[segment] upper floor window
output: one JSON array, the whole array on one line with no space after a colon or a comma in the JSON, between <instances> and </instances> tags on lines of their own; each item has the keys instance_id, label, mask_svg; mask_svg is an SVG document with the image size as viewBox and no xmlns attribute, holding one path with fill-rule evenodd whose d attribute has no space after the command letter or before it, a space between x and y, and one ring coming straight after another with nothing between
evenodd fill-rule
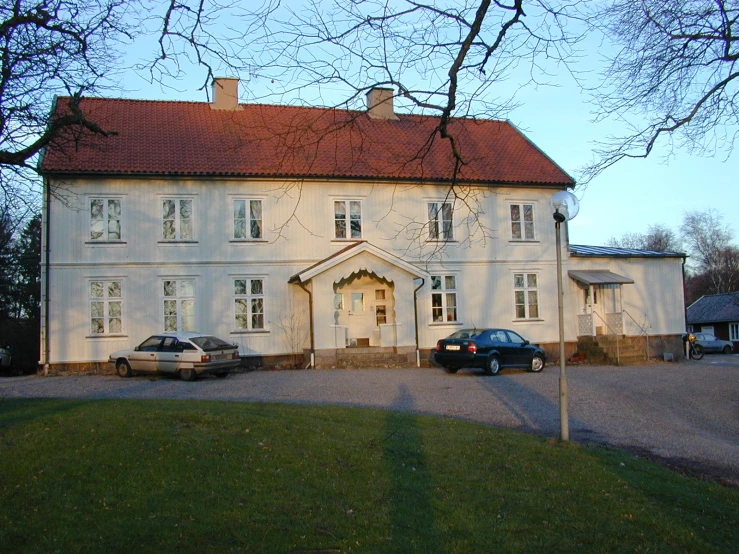
<instances>
[{"instance_id":1,"label":"upper floor window","mask_svg":"<svg viewBox=\"0 0 739 554\"><path fill-rule=\"evenodd\" d=\"M163 240L194 240L194 202L192 198L164 198L162 201L162 236Z\"/></svg>"},{"instance_id":2,"label":"upper floor window","mask_svg":"<svg viewBox=\"0 0 739 554\"><path fill-rule=\"evenodd\" d=\"M511 228L511 236L513 240L535 240L534 214L534 209L533 204L510 204Z\"/></svg>"},{"instance_id":3,"label":"upper floor window","mask_svg":"<svg viewBox=\"0 0 739 554\"><path fill-rule=\"evenodd\" d=\"M536 273L514 273L514 292L516 319L539 319L538 287L538 278Z\"/></svg>"},{"instance_id":4,"label":"upper floor window","mask_svg":"<svg viewBox=\"0 0 739 554\"><path fill-rule=\"evenodd\" d=\"M164 332L185 331L195 331L195 283L194 279L167 279L163 281L163 306Z\"/></svg>"},{"instance_id":5,"label":"upper floor window","mask_svg":"<svg viewBox=\"0 0 739 554\"><path fill-rule=\"evenodd\" d=\"M234 279L234 301L235 329L240 330L251 330L264 329L264 280L261 278L239 278Z\"/></svg>"},{"instance_id":6,"label":"upper floor window","mask_svg":"<svg viewBox=\"0 0 739 554\"><path fill-rule=\"evenodd\" d=\"M429 229L429 240L453 240L452 204L448 202L429 202L427 205L428 209Z\"/></svg>"},{"instance_id":7,"label":"upper floor window","mask_svg":"<svg viewBox=\"0 0 739 554\"><path fill-rule=\"evenodd\" d=\"M263 222L262 215L262 201L258 199L236 199L234 202L234 233L233 238L239 240L262 239L262 226Z\"/></svg>"},{"instance_id":8,"label":"upper floor window","mask_svg":"<svg viewBox=\"0 0 739 554\"><path fill-rule=\"evenodd\" d=\"M89 236L91 241L120 241L122 237L122 200L119 198L90 198L90 232Z\"/></svg>"},{"instance_id":9,"label":"upper floor window","mask_svg":"<svg viewBox=\"0 0 739 554\"><path fill-rule=\"evenodd\" d=\"M433 322L454 322L458 321L457 306L457 296L456 277L453 274L444 276L431 276L432 292L432 318Z\"/></svg>"},{"instance_id":10,"label":"upper floor window","mask_svg":"<svg viewBox=\"0 0 739 554\"><path fill-rule=\"evenodd\" d=\"M351 200L334 201L334 213L335 235L335 239L361 239L362 235L362 224L361 201Z\"/></svg>"},{"instance_id":11,"label":"upper floor window","mask_svg":"<svg viewBox=\"0 0 739 554\"><path fill-rule=\"evenodd\" d=\"M122 280L91 280L89 284L89 299L90 333L94 335L122 334L122 309L123 305Z\"/></svg>"}]
</instances>

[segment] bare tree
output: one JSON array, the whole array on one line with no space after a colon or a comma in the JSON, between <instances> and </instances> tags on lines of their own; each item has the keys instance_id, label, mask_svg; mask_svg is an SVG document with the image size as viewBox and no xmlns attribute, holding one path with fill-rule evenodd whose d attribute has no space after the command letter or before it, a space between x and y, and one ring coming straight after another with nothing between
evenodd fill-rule
<instances>
[{"instance_id":1,"label":"bare tree","mask_svg":"<svg viewBox=\"0 0 739 554\"><path fill-rule=\"evenodd\" d=\"M739 290L739 249L731 243L733 237L733 233L730 227L724 224L721 214L714 210L710 210L703 212L690 212L685 214L683 223L680 229L685 246L690 256L690 268L692 276L705 275L700 280L709 288L701 294L713 294L729 292Z\"/></svg>"},{"instance_id":2,"label":"bare tree","mask_svg":"<svg viewBox=\"0 0 739 554\"><path fill-rule=\"evenodd\" d=\"M2 204L11 206L15 210L25 210L29 204L37 204L39 185L35 170L39 153L53 141L66 140L77 141L84 132L102 136L116 133L114 129L104 129L80 109L82 97L121 90L120 80L126 67L122 63L122 52L140 41L153 40L150 55L139 64L139 70L148 71L150 79L172 86L183 71L183 64L193 64L203 72L203 86L210 83L215 67L224 68L231 62L238 71L240 59L239 53L248 40L242 29L228 36L228 27L218 35L214 35L216 24L231 11L212 0L166 0L152 3L141 0L11 0L0 4L0 189L3 193ZM257 24L272 7L269 3L259 6L254 17L249 10L238 9L246 24ZM65 109L52 112L52 104L57 97L64 97Z\"/></svg>"},{"instance_id":3,"label":"bare tree","mask_svg":"<svg viewBox=\"0 0 739 554\"><path fill-rule=\"evenodd\" d=\"M253 50L259 54L246 65L255 68L254 77L269 83L270 94L295 98L312 105L325 105L329 90L334 98L340 90L342 98L331 107L359 107L367 91L376 87L391 87L402 110L408 113L421 113L439 118L425 143L408 157L407 164L424 159L438 141L445 141L455 160L449 178L448 198L472 214L463 223L483 241L491 234L482 217L479 190L458 184L460 170L472 154L464 151L453 129L452 121L458 117L506 118L517 105L515 95L522 87L553 84L555 71L572 61L580 35L569 30L568 22L579 17L577 3L557 0L465 0L425 3L414 0L312 0L302 11L275 12ZM421 236L424 222L410 221L398 234Z\"/></svg>"},{"instance_id":4,"label":"bare tree","mask_svg":"<svg viewBox=\"0 0 739 554\"><path fill-rule=\"evenodd\" d=\"M733 148L739 122L739 107L737 100L739 77L739 4L720 0L613 0L596 4L590 19L592 27L602 31L616 47L610 49L610 61L593 93L599 108L598 120L612 119L625 125L624 134L610 138L599 146L595 162L584 170L584 180L589 180L611 165L626 157L636 158L648 156L661 139L667 139L670 145L684 147L695 153L710 154L723 149L730 153Z\"/></svg>"},{"instance_id":5,"label":"bare tree","mask_svg":"<svg viewBox=\"0 0 739 554\"><path fill-rule=\"evenodd\" d=\"M658 252L679 252L682 247L678 238L672 230L665 226L660 224L649 225L647 233L625 233L618 239L613 237L607 241L606 246L653 251Z\"/></svg>"}]
</instances>

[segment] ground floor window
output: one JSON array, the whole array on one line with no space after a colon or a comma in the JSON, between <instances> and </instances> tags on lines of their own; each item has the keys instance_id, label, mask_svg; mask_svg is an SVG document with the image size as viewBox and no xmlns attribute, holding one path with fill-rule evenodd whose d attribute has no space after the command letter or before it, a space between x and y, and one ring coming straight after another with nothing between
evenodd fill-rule
<instances>
[{"instance_id":1,"label":"ground floor window","mask_svg":"<svg viewBox=\"0 0 739 554\"><path fill-rule=\"evenodd\" d=\"M729 324L730 336L730 340L733 341L739 341L739 322L735 323L731 323Z\"/></svg>"},{"instance_id":2,"label":"ground floor window","mask_svg":"<svg viewBox=\"0 0 739 554\"><path fill-rule=\"evenodd\" d=\"M93 335L122 334L122 280L91 280L89 284L89 298L90 332Z\"/></svg>"},{"instance_id":3,"label":"ground floor window","mask_svg":"<svg viewBox=\"0 0 739 554\"><path fill-rule=\"evenodd\" d=\"M235 329L240 330L259 330L264 329L264 280L260 278L244 277L234 278L234 305Z\"/></svg>"},{"instance_id":4,"label":"ground floor window","mask_svg":"<svg viewBox=\"0 0 739 554\"><path fill-rule=\"evenodd\" d=\"M432 319L434 323L447 322L454 322L458 321L456 276L452 275L447 275L443 276L431 276L432 292Z\"/></svg>"},{"instance_id":5,"label":"ground floor window","mask_svg":"<svg viewBox=\"0 0 739 554\"><path fill-rule=\"evenodd\" d=\"M538 278L536 273L514 273L514 287L515 309L516 319L539 319L538 284Z\"/></svg>"},{"instance_id":6,"label":"ground floor window","mask_svg":"<svg viewBox=\"0 0 739 554\"><path fill-rule=\"evenodd\" d=\"M164 328L165 332L186 331L195 331L195 284L194 279L167 279L163 281L163 302Z\"/></svg>"}]
</instances>

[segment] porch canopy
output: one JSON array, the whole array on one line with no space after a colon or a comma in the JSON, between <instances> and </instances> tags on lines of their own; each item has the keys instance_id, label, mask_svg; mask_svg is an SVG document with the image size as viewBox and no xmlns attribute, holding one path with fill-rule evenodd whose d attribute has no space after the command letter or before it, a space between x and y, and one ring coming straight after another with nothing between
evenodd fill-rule
<instances>
[{"instance_id":1,"label":"porch canopy","mask_svg":"<svg viewBox=\"0 0 739 554\"><path fill-rule=\"evenodd\" d=\"M573 279L588 286L604 284L634 284L634 280L614 273L609 270L602 269L602 270L568 270L568 276Z\"/></svg>"}]
</instances>

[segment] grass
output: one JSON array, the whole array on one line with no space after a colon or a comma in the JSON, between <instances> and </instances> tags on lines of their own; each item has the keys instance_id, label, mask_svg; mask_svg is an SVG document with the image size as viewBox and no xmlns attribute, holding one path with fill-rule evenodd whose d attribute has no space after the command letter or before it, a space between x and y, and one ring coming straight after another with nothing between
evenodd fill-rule
<instances>
[{"instance_id":1,"label":"grass","mask_svg":"<svg viewBox=\"0 0 739 554\"><path fill-rule=\"evenodd\" d=\"M168 401L3 400L0 404L0 549L4 552L302 552L422 552L736 552L739 536L739 490L699 481L615 450L579 446L457 420L386 411L325 406Z\"/></svg>"}]
</instances>

